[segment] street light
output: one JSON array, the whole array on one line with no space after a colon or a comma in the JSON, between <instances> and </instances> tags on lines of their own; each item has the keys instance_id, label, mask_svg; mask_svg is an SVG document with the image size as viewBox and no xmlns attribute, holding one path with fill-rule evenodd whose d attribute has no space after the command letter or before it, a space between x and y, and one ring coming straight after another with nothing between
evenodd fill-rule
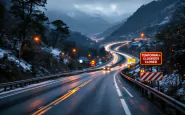
<instances>
[{"instance_id":1,"label":"street light","mask_svg":"<svg viewBox=\"0 0 185 115\"><path fill-rule=\"evenodd\" d=\"M74 53L76 53L76 49L75 48L71 51Z\"/></svg>"},{"instance_id":2,"label":"street light","mask_svg":"<svg viewBox=\"0 0 185 115\"><path fill-rule=\"evenodd\" d=\"M76 59L75 60L74 58L76 69L77 71L77 64ZM76 53L76 48L73 48L72 51L74 53ZM76 57L76 56L75 54L75 59Z\"/></svg>"},{"instance_id":3,"label":"street light","mask_svg":"<svg viewBox=\"0 0 185 115\"><path fill-rule=\"evenodd\" d=\"M91 57L91 54L88 54L88 57Z\"/></svg>"},{"instance_id":4,"label":"street light","mask_svg":"<svg viewBox=\"0 0 185 115\"><path fill-rule=\"evenodd\" d=\"M141 33L140 36L143 37L146 35L143 33Z\"/></svg>"},{"instance_id":5,"label":"street light","mask_svg":"<svg viewBox=\"0 0 185 115\"><path fill-rule=\"evenodd\" d=\"M34 36L34 41L39 42L40 40L40 39L37 35L35 38Z\"/></svg>"}]
</instances>

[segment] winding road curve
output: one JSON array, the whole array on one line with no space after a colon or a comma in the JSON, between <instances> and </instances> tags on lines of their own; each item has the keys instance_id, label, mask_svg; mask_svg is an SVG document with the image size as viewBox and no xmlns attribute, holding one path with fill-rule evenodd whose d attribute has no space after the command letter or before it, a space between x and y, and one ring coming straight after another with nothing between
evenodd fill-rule
<instances>
[{"instance_id":1,"label":"winding road curve","mask_svg":"<svg viewBox=\"0 0 185 115\"><path fill-rule=\"evenodd\" d=\"M126 60L123 64L123 67L114 67L110 72L106 71L99 71L77 75L66 78L62 78L44 83L44 84L37 85L32 88L26 88L18 91L10 95L2 94L6 96L0 98L0 115L43 115L41 114L50 115L164 115L157 107L144 97L133 87L120 76L119 72L128 65L127 59L132 56L110 49L111 46L117 44L126 43L130 41L123 41L125 42L113 43L109 44L105 46L105 49L113 54L113 63L117 63L120 59L119 55L125 56ZM64 82L68 79L68 80L74 80L70 82ZM81 79L76 80L74 79L80 77Z\"/></svg>"}]
</instances>

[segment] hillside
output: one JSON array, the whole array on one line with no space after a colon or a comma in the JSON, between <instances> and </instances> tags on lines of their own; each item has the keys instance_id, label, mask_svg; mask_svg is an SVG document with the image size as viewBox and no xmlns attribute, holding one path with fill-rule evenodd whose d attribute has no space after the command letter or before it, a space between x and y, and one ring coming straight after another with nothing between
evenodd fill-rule
<instances>
[{"instance_id":1,"label":"hillside","mask_svg":"<svg viewBox=\"0 0 185 115\"><path fill-rule=\"evenodd\" d=\"M94 41L93 41L89 38L79 32L76 32L72 31L69 33L71 33L69 38L67 39L70 41L74 41L77 45L77 46L81 47L79 46L83 46L91 48L97 48L100 46Z\"/></svg>"},{"instance_id":2,"label":"hillside","mask_svg":"<svg viewBox=\"0 0 185 115\"><path fill-rule=\"evenodd\" d=\"M145 5L143 5L131 16L128 19L120 28L115 31L109 36L107 38L104 42L107 41L112 41L116 38L117 39L121 39L125 36L128 36L133 37L138 36L141 32L145 32L146 35L151 37L155 35L156 32L160 30L160 28L169 22L170 22L171 18L179 5L184 1L182 0L160 0L156 1L153 1Z\"/></svg>"},{"instance_id":3,"label":"hillside","mask_svg":"<svg viewBox=\"0 0 185 115\"><path fill-rule=\"evenodd\" d=\"M119 23L118 23L107 29L102 33L97 36L98 38L102 38L103 36L103 38L108 36L112 34L112 33L118 29L125 23L127 19L124 20Z\"/></svg>"},{"instance_id":4,"label":"hillside","mask_svg":"<svg viewBox=\"0 0 185 115\"><path fill-rule=\"evenodd\" d=\"M48 11L47 10L46 14L50 19L50 21L57 20L55 19L60 19L62 20L69 26L70 30L75 31L77 31L83 33L87 35L90 35L98 33L104 31L112 25L107 21L101 18L97 17L93 17L84 13L83 13L79 11L79 12L74 14L73 12L66 13L62 12Z\"/></svg>"}]
</instances>

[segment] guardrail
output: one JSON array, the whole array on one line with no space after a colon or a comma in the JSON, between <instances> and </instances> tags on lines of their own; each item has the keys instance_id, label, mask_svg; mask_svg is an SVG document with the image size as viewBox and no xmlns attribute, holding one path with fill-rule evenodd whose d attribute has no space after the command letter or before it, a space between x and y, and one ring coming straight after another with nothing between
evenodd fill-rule
<instances>
[{"instance_id":1,"label":"guardrail","mask_svg":"<svg viewBox=\"0 0 185 115\"><path fill-rule=\"evenodd\" d=\"M85 69L87 70L80 70L71 72L71 71L64 73L52 75L43 77L29 79L16 81L15 82L1 83L0 85L0 89L5 89L2 91L6 91L7 89L10 90L20 87L24 87L24 86L32 84L41 82L49 80L58 79L56 78L68 76L75 75L87 72L91 72L101 70L103 69L101 67L97 67L100 69L90 68ZM102 66L112 61L113 60L113 56L111 54L111 59L107 62L102 65Z\"/></svg>"},{"instance_id":2,"label":"guardrail","mask_svg":"<svg viewBox=\"0 0 185 115\"><path fill-rule=\"evenodd\" d=\"M32 84L41 82L49 80L58 79L56 78L62 77L74 75L80 74L86 72L91 72L101 70L103 69L93 69L89 70L83 71L84 70L71 72L69 73L65 73L59 74L48 76L36 78L29 79L17 81L13 82L3 83L0 84L0 89L4 89L5 92L7 89L12 90L10 89L21 87Z\"/></svg>"},{"instance_id":3,"label":"guardrail","mask_svg":"<svg viewBox=\"0 0 185 115\"><path fill-rule=\"evenodd\" d=\"M56 78L68 76L75 75L87 72L90 72L102 70L103 65L104 65L111 62L113 60L113 56L111 54L111 58L110 60L99 67L97 68L99 69L92 68L88 68L85 70L76 71L68 73L69 72L59 74L53 75L42 77L29 79L17 81L13 82L3 83L0 84L0 89L5 89L2 91L6 91L7 89L10 90L20 87L24 87L24 86L32 84L41 82L49 80L58 79ZM113 65L112 67L114 67L118 65L118 64L122 62L121 59L118 63ZM125 62L125 59L124 60Z\"/></svg>"},{"instance_id":4,"label":"guardrail","mask_svg":"<svg viewBox=\"0 0 185 115\"><path fill-rule=\"evenodd\" d=\"M185 104L182 103L167 95L161 92L156 90L153 88L135 80L132 78L128 76L123 73L124 69L121 73L121 75L129 81L137 88L141 91L143 95L147 97L153 102L154 102L159 105L159 107L163 110L168 114L172 115L176 114L174 115L185 115ZM169 111L170 110L172 111Z\"/></svg>"}]
</instances>

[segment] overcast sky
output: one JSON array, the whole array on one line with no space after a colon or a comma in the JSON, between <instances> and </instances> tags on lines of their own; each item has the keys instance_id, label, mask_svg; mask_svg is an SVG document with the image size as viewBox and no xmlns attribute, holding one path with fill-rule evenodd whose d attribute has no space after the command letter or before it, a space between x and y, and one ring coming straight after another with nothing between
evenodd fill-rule
<instances>
[{"instance_id":1,"label":"overcast sky","mask_svg":"<svg viewBox=\"0 0 185 115\"><path fill-rule=\"evenodd\" d=\"M47 10L53 10L69 12L74 12L78 10L89 14L98 14L110 17L114 17L126 14L131 14L137 10L141 5L146 4L152 1L153 0L48 0Z\"/></svg>"}]
</instances>

